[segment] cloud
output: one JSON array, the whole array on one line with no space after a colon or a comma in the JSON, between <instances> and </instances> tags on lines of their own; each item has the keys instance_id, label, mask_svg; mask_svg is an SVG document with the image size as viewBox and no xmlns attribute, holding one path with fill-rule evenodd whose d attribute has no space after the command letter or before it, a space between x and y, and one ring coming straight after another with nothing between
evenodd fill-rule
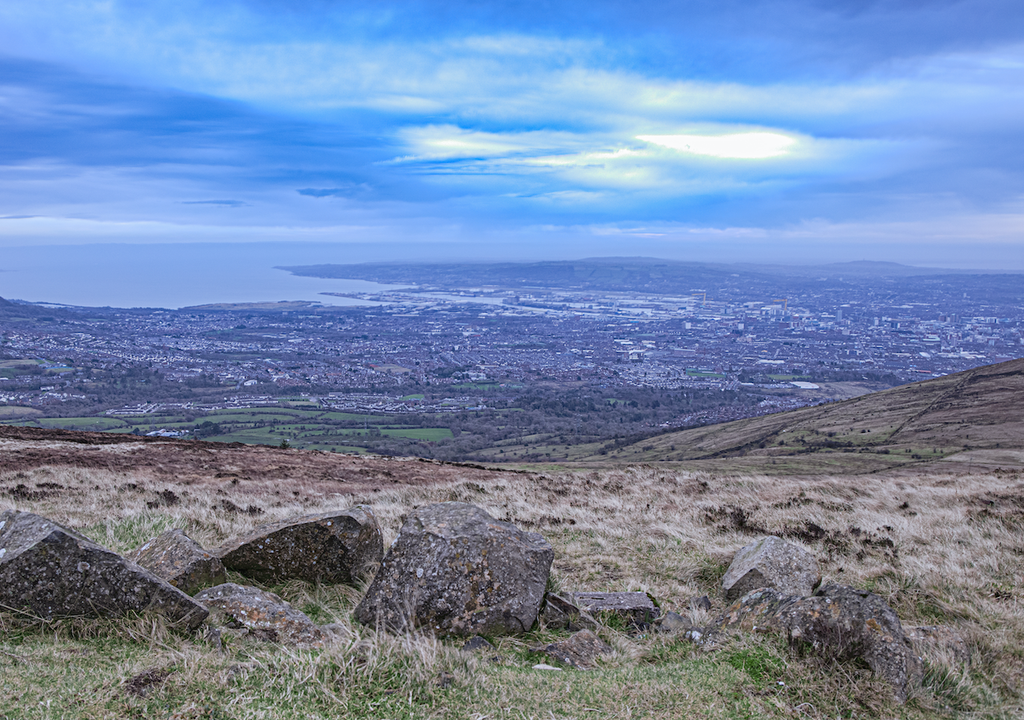
<instances>
[{"instance_id":1,"label":"cloud","mask_svg":"<svg viewBox=\"0 0 1024 720\"><path fill-rule=\"evenodd\" d=\"M794 137L775 132L744 132L719 135L680 134L670 135L639 135L638 139L683 152L720 158L741 159L760 159L771 158L789 154L797 141Z\"/></svg>"},{"instance_id":2,"label":"cloud","mask_svg":"<svg viewBox=\"0 0 1024 720\"><path fill-rule=\"evenodd\" d=\"M831 227L879 224L921 233L933 217L978 215L987 224L1024 193L1021 91L1024 87L1024 41L1007 0L895 3L800 0L707 3L652 0L640 14L632 4L602 0L584 3L494 2L285 3L281 0L240 0L228 4L127 2L81 3L11 0L0 33L0 117L6 140L0 148L0 191L6 213L53 219L52 227L97 237L75 218L114 228L154 222L168 238L197 228L215 238L241 228L394 227L432 236L455 227L471 235L486 227L512 232L533 227L681 223L693 227L774 231L818 220ZM203 206L237 208L238 212L213 212Z\"/></svg>"}]
</instances>

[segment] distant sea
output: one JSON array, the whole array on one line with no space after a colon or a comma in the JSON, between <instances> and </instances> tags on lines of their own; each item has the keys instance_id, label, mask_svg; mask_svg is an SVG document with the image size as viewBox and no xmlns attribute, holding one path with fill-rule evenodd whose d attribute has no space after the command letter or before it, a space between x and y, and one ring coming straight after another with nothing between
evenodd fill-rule
<instances>
[{"instance_id":1,"label":"distant sea","mask_svg":"<svg viewBox=\"0 0 1024 720\"><path fill-rule=\"evenodd\" d=\"M362 293L402 287L355 280L297 277L274 266L326 263L349 263L383 259L380 251L323 244L259 243L225 244L125 245L110 244L0 248L0 295L3 299L85 306L176 308L207 304L311 300L328 305L350 305L365 304L359 300L319 294L325 292Z\"/></svg>"}]
</instances>

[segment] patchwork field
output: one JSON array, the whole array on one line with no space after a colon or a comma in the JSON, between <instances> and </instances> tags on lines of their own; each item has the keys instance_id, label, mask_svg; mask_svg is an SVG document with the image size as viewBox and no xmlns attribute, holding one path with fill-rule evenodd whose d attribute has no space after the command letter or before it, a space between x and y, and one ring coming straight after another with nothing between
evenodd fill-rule
<instances>
[{"instance_id":1,"label":"patchwork field","mask_svg":"<svg viewBox=\"0 0 1024 720\"><path fill-rule=\"evenodd\" d=\"M306 407L276 407L265 409L227 409L189 419L183 416L162 416L149 414L134 416L100 416L44 418L41 412L27 408L24 413L9 412L6 416L0 413L0 420L9 420L8 425L99 432L144 434L162 431L198 437L211 441L266 445L286 445L299 448L339 452L365 452L367 441L382 436L429 442L452 438L452 430L446 427L424 427L418 424L403 424L403 417L338 412Z\"/></svg>"}]
</instances>

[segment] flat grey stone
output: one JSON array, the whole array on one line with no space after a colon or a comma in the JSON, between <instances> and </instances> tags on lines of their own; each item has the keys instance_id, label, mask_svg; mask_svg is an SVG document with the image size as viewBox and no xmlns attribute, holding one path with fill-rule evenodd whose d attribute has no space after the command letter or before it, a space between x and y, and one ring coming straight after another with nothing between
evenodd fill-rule
<instances>
[{"instance_id":1,"label":"flat grey stone","mask_svg":"<svg viewBox=\"0 0 1024 720\"><path fill-rule=\"evenodd\" d=\"M245 535L230 541L214 551L225 567L265 583L277 583L292 579L299 579L313 582L354 584L379 563L384 553L382 533L369 506L358 506L350 509L302 516L283 521L261 525Z\"/></svg>"},{"instance_id":2,"label":"flat grey stone","mask_svg":"<svg viewBox=\"0 0 1024 720\"><path fill-rule=\"evenodd\" d=\"M319 646L328 638L328 634L303 613L294 608L275 594L252 587L226 583L200 592L194 599L225 619L248 628L251 634L264 640L302 647Z\"/></svg>"},{"instance_id":3,"label":"flat grey stone","mask_svg":"<svg viewBox=\"0 0 1024 720\"><path fill-rule=\"evenodd\" d=\"M142 567L70 530L32 513L9 510L0 514L0 604L47 619L77 617L118 617L133 613L159 613L173 625L188 630L196 629L207 617L207 610L181 591Z\"/></svg>"},{"instance_id":4,"label":"flat grey stone","mask_svg":"<svg viewBox=\"0 0 1024 720\"><path fill-rule=\"evenodd\" d=\"M172 529L144 543L128 558L189 595L193 595L203 588L226 582L226 571L221 561L190 538L181 529Z\"/></svg>"},{"instance_id":5,"label":"flat grey stone","mask_svg":"<svg viewBox=\"0 0 1024 720\"><path fill-rule=\"evenodd\" d=\"M801 548L775 536L766 536L754 543L741 548L736 554L722 581L723 593L727 601L733 601L755 590L766 587L773 588L785 595L796 596L809 596L821 582L821 575L816 561L812 554Z\"/></svg>"},{"instance_id":6,"label":"flat grey stone","mask_svg":"<svg viewBox=\"0 0 1024 720\"><path fill-rule=\"evenodd\" d=\"M660 615L660 610L647 593L639 592L578 592L569 595L570 601L582 611L599 620L602 614L611 614L619 617L632 629L644 630Z\"/></svg>"}]
</instances>

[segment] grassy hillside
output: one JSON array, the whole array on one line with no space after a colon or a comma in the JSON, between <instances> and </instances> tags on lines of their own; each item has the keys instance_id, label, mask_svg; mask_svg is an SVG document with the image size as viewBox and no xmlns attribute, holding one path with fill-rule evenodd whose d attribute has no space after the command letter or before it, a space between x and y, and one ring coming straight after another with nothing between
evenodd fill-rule
<instances>
[{"instance_id":1,"label":"grassy hillside","mask_svg":"<svg viewBox=\"0 0 1024 720\"><path fill-rule=\"evenodd\" d=\"M685 461L687 466L714 469L751 470L783 474L798 472L868 472L938 463L984 467L1024 467L1024 412L1024 360L1018 359L830 404L661 435L612 450L579 458L583 462L620 462Z\"/></svg>"},{"instance_id":2,"label":"grassy hillside","mask_svg":"<svg viewBox=\"0 0 1024 720\"><path fill-rule=\"evenodd\" d=\"M497 473L449 466L442 482L411 478L331 493L321 479L283 481L270 475L248 479L176 477L152 465L134 470L45 466L0 473L0 509L15 507L47 515L118 551L126 551L167 528L180 527L208 547L263 521L362 502L372 504L390 542L403 514L415 505L444 500L465 500L545 536L556 551L551 585L561 590L649 591L665 609L685 613L702 624L724 607L718 584L735 550L767 531L803 544L819 558L826 581L851 584L882 594L908 624L949 624L966 639L974 655L969 668L940 657L929 662L923 688L903 707L892 704L889 691L864 668L795 652L771 636L729 635L717 646L703 648L658 632L635 636L607 629L601 633L616 651L597 671L538 671L531 666L547 660L528 649L566 634L541 629L522 637L495 638L502 663L460 652L460 641L378 634L352 621L358 590L293 582L271 588L320 622L340 622L345 636L327 649L301 651L231 636L222 651L201 638L183 638L146 619L112 622L79 620L51 623L0 612L0 717L35 718L573 718L1011 718L1024 713L1024 629L1021 538L1024 479L1021 474L782 478L665 471L648 467L556 474ZM692 600L706 594L713 600L712 612L697 609ZM353 458L369 471L374 460ZM375 469L381 478L393 463Z\"/></svg>"}]
</instances>

